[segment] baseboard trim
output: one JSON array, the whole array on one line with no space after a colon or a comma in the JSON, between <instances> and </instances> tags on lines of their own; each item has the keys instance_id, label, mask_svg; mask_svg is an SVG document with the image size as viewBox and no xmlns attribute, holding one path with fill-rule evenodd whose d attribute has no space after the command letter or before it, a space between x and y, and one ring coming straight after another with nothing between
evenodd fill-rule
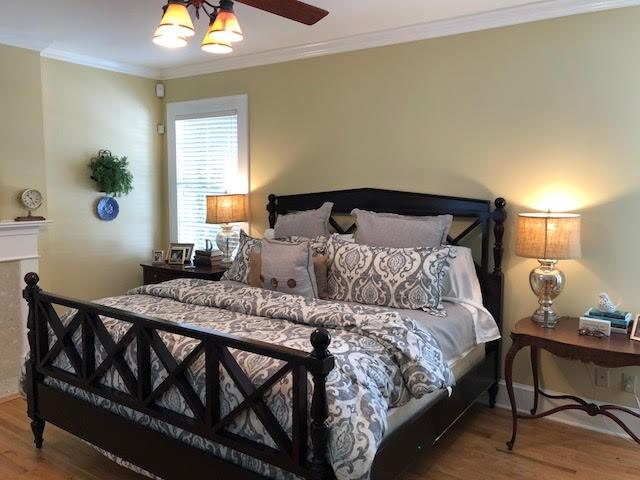
<instances>
[{"instance_id":1,"label":"baseboard trim","mask_svg":"<svg viewBox=\"0 0 640 480\"><path fill-rule=\"evenodd\" d=\"M580 411L563 411L545 418L556 422L614 436L632 441L628 435L616 424L608 418L601 415L590 417L587 413ZM515 383L513 386L519 413L529 414L533 403L533 386ZM505 382L502 379L499 383L499 389L496 401L496 407L510 410L511 408ZM636 435L640 434L640 419L622 412L615 412ZM568 402L550 399L539 396L539 413ZM585 401L599 405L608 403L584 398ZM566 394L545 389L546 393L553 395L564 395ZM640 414L640 410L633 408L629 409ZM489 403L487 398L484 403ZM532 420L522 420L526 422Z\"/></svg>"}]
</instances>

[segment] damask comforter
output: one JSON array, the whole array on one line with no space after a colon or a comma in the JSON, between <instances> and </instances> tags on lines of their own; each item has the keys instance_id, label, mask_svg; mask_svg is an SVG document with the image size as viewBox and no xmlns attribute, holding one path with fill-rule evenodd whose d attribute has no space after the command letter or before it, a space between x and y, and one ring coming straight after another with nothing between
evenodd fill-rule
<instances>
[{"instance_id":1,"label":"damask comforter","mask_svg":"<svg viewBox=\"0 0 640 480\"><path fill-rule=\"evenodd\" d=\"M335 357L335 368L327 378L327 388L330 410L329 458L337 479L368 479L372 463L387 426L387 410L434 391L451 387L454 379L436 339L431 333L400 313L374 307L310 299L244 286L191 279L180 279L161 284L139 287L122 296L101 299L97 303L174 322L212 329L310 352L310 335L318 327L328 328L332 336L330 351ZM48 383L126 417L192 445L229 459L269 478L293 478L290 474L245 455L53 379L46 379ZM260 385L283 365L279 361L246 352L232 351L236 360L255 384ZM286 432L291 433L291 378L287 375L264 397ZM229 431L250 439L274 446L273 442L252 412L243 412L228 426ZM221 374L221 394L222 416L230 411L244 399L223 368ZM178 362L186 357L199 341L176 335L161 333L162 339ZM163 407L188 415L192 415L178 391L172 388L158 401ZM202 356L189 370L189 381L204 399L205 383ZM126 333L130 324L105 318L106 326L116 341ZM167 375L157 358L152 354L152 381L156 387ZM105 385L126 391L118 372L110 371L102 381ZM135 368L135 342L126 351L126 360ZM61 355L56 361L58 367L72 370L65 356ZM102 348L96 348L97 364L107 355Z\"/></svg>"}]
</instances>

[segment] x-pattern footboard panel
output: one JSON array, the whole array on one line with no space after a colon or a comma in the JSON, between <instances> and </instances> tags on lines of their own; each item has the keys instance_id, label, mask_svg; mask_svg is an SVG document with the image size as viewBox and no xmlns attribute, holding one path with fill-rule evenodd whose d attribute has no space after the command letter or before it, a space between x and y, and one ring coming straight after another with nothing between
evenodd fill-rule
<instances>
[{"instance_id":1,"label":"x-pattern footboard panel","mask_svg":"<svg viewBox=\"0 0 640 480\"><path fill-rule=\"evenodd\" d=\"M29 413L33 420L38 419L38 404L34 393L47 377L53 378L258 459L307 478L320 479L332 477L326 461L328 429L326 422L328 414L325 386L326 377L335 364L328 350L330 338L326 330L317 330L311 337L313 351L309 353L194 327L188 327L104 306L76 301L42 292L37 286L37 276L29 273L25 279L28 285L24 294L30 305L29 322L30 359L28 363ZM292 378L292 431L290 436L265 401L266 393L288 375ZM255 384L236 359L232 350L252 353L277 359L281 364L273 374L259 385ZM252 440L227 430L233 421L244 412L253 412L273 442L273 446ZM242 400L223 416L221 409L221 376L224 370L242 396ZM176 359L162 338L162 334L176 334L195 340L193 349L180 360ZM179 392L190 412L178 412L162 407L160 400L173 387ZM199 359L204 366L206 384L203 399L189 379L189 370ZM124 389L120 390L102 383L104 376L114 369L122 379ZM167 375L154 387L151 373L154 354ZM117 339L104 322L112 319L130 325ZM54 308L54 304L76 309L69 320L64 323ZM311 414L312 460L306 458L310 410ZM310 407L308 400L308 374L312 375L315 387ZM56 360L64 355L72 369L64 369L56 364ZM127 361L126 352L135 345L134 363ZM104 351L102 356L96 354L100 348Z\"/></svg>"}]
</instances>

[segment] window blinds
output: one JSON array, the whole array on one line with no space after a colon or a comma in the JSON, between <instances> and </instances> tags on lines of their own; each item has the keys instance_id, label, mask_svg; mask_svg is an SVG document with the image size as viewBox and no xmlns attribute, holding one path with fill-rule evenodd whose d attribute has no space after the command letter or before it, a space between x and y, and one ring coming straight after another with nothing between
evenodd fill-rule
<instances>
[{"instance_id":1,"label":"window blinds","mask_svg":"<svg viewBox=\"0 0 640 480\"><path fill-rule=\"evenodd\" d=\"M214 240L219 230L219 226L206 224L206 195L222 194L228 191L238 173L238 117L236 113L226 113L224 114L183 118L175 120L176 144L176 167L177 223L178 243L194 243L197 249L204 249L206 239Z\"/></svg>"}]
</instances>

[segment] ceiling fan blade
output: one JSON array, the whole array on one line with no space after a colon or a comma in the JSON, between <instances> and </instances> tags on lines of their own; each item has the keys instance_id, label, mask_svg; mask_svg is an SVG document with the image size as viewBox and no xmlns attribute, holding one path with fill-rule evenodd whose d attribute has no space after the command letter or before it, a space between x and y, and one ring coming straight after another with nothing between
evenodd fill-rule
<instances>
[{"instance_id":1,"label":"ceiling fan blade","mask_svg":"<svg viewBox=\"0 0 640 480\"><path fill-rule=\"evenodd\" d=\"M314 25L330 13L323 9L295 0L236 0L237 2L262 10L308 25Z\"/></svg>"}]
</instances>

